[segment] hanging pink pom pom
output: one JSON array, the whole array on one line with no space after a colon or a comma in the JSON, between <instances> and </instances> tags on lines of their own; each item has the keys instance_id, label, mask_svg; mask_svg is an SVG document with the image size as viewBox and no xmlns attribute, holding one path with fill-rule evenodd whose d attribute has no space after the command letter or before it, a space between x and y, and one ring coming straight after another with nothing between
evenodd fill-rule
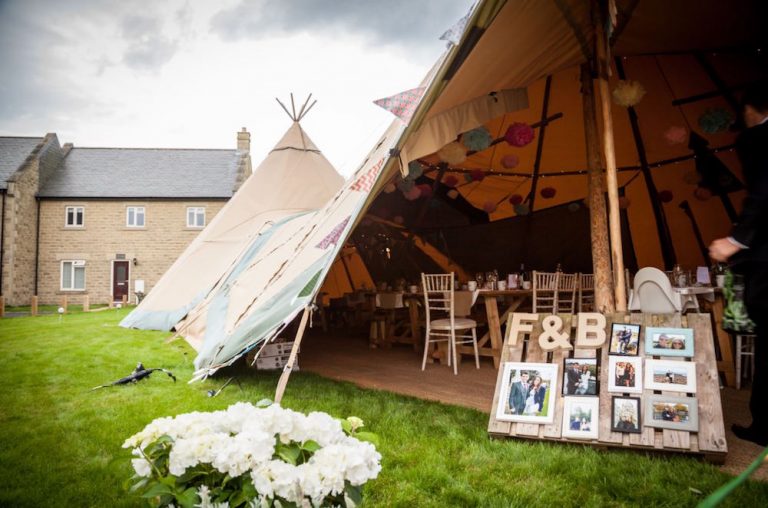
<instances>
[{"instance_id":1,"label":"hanging pink pom pom","mask_svg":"<svg viewBox=\"0 0 768 508\"><path fill-rule=\"evenodd\" d=\"M421 190L419 186L415 186L411 188L411 189L404 193L405 198L410 201L412 201L417 199L422 196L421 195Z\"/></svg>"},{"instance_id":2,"label":"hanging pink pom pom","mask_svg":"<svg viewBox=\"0 0 768 508\"><path fill-rule=\"evenodd\" d=\"M668 203L672 201L674 197L673 193L671 191L667 190L663 190L658 193L659 200L663 203Z\"/></svg>"},{"instance_id":3,"label":"hanging pink pom pom","mask_svg":"<svg viewBox=\"0 0 768 508\"><path fill-rule=\"evenodd\" d=\"M528 124L516 122L509 126L504 136L507 143L513 146L520 147L526 146L528 144L534 139L534 131Z\"/></svg>"},{"instance_id":4,"label":"hanging pink pom pom","mask_svg":"<svg viewBox=\"0 0 768 508\"><path fill-rule=\"evenodd\" d=\"M456 189L453 189L447 192L447 196L451 199L455 199L458 197L459 193Z\"/></svg>"},{"instance_id":5,"label":"hanging pink pom pom","mask_svg":"<svg viewBox=\"0 0 768 508\"><path fill-rule=\"evenodd\" d=\"M428 198L432 196L432 189L431 185L427 184L420 184L416 187L420 190L420 195L424 198Z\"/></svg>"},{"instance_id":6,"label":"hanging pink pom pom","mask_svg":"<svg viewBox=\"0 0 768 508\"><path fill-rule=\"evenodd\" d=\"M395 191L396 190L396 186L394 183L390 182L391 183L386 184L383 190L385 192L383 193L389 194Z\"/></svg>"},{"instance_id":7,"label":"hanging pink pom pom","mask_svg":"<svg viewBox=\"0 0 768 508\"><path fill-rule=\"evenodd\" d=\"M482 181L485 177L485 172L479 169L474 169L468 174L470 175L472 180L478 182Z\"/></svg>"},{"instance_id":8,"label":"hanging pink pom pom","mask_svg":"<svg viewBox=\"0 0 768 508\"><path fill-rule=\"evenodd\" d=\"M621 196L618 201L619 207L619 208L623 209L627 209L630 205L631 204L631 200L627 197L625 196Z\"/></svg>"},{"instance_id":9,"label":"hanging pink pom pom","mask_svg":"<svg viewBox=\"0 0 768 508\"><path fill-rule=\"evenodd\" d=\"M669 145L673 145L682 144L686 142L688 137L688 132L685 127L677 126L671 126L665 131L664 136L665 140Z\"/></svg>"},{"instance_id":10,"label":"hanging pink pom pom","mask_svg":"<svg viewBox=\"0 0 768 508\"><path fill-rule=\"evenodd\" d=\"M708 189L704 187L697 187L694 192L694 195L698 200L705 201L709 200L712 196L712 192Z\"/></svg>"},{"instance_id":11,"label":"hanging pink pom pom","mask_svg":"<svg viewBox=\"0 0 768 508\"><path fill-rule=\"evenodd\" d=\"M642 99L646 92L642 84L637 81L631 80L626 80L624 81L619 81L612 93L614 102L619 105L625 107L631 107L637 105Z\"/></svg>"},{"instance_id":12,"label":"hanging pink pom pom","mask_svg":"<svg viewBox=\"0 0 768 508\"><path fill-rule=\"evenodd\" d=\"M501 162L502 166L507 169L511 169L517 167L519 164L519 158L513 154L509 154L502 157Z\"/></svg>"},{"instance_id":13,"label":"hanging pink pom pom","mask_svg":"<svg viewBox=\"0 0 768 508\"><path fill-rule=\"evenodd\" d=\"M495 203L491 201L486 201L483 206L483 210L487 213L490 214L496 211L497 207L496 203Z\"/></svg>"},{"instance_id":14,"label":"hanging pink pom pom","mask_svg":"<svg viewBox=\"0 0 768 508\"><path fill-rule=\"evenodd\" d=\"M556 189L555 189L551 187L546 187L541 189L540 194L542 198L549 199L553 198L556 194Z\"/></svg>"},{"instance_id":15,"label":"hanging pink pom pom","mask_svg":"<svg viewBox=\"0 0 768 508\"><path fill-rule=\"evenodd\" d=\"M401 225L404 223L404 219L402 216L398 215L393 218L393 222L397 224Z\"/></svg>"},{"instance_id":16,"label":"hanging pink pom pom","mask_svg":"<svg viewBox=\"0 0 768 508\"><path fill-rule=\"evenodd\" d=\"M522 203L523 201L523 196L519 194L514 194L509 197L509 203L513 205L518 205Z\"/></svg>"},{"instance_id":17,"label":"hanging pink pom pom","mask_svg":"<svg viewBox=\"0 0 768 508\"><path fill-rule=\"evenodd\" d=\"M448 163L450 165L457 165L463 163L466 159L466 148L461 144L455 141L446 145L439 150L437 154L441 161Z\"/></svg>"},{"instance_id":18,"label":"hanging pink pom pom","mask_svg":"<svg viewBox=\"0 0 768 508\"><path fill-rule=\"evenodd\" d=\"M442 180L442 182L445 186L450 187L452 188L457 186L459 182L458 178L454 175L450 174L445 176Z\"/></svg>"}]
</instances>

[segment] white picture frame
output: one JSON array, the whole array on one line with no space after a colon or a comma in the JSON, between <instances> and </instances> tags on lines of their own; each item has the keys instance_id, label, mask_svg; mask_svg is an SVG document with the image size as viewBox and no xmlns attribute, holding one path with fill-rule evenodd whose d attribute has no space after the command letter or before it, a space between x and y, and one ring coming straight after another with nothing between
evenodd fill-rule
<instances>
[{"instance_id":1,"label":"white picture frame","mask_svg":"<svg viewBox=\"0 0 768 508\"><path fill-rule=\"evenodd\" d=\"M562 437L573 439L594 440L598 438L599 418L599 397L567 396L563 398Z\"/></svg>"},{"instance_id":2,"label":"white picture frame","mask_svg":"<svg viewBox=\"0 0 768 508\"><path fill-rule=\"evenodd\" d=\"M687 393L696 393L697 389L696 374L696 364L692 362L669 360L646 359L645 364L645 377L644 383L646 389L651 390L669 391Z\"/></svg>"},{"instance_id":3,"label":"white picture frame","mask_svg":"<svg viewBox=\"0 0 768 508\"><path fill-rule=\"evenodd\" d=\"M553 423L556 407L555 398L558 392L559 364L551 363L505 362L502 366L502 381L496 411L497 420L504 421L533 423ZM535 377L540 378L537 389L532 389L536 382ZM523 386L527 384L527 391Z\"/></svg>"},{"instance_id":4,"label":"white picture frame","mask_svg":"<svg viewBox=\"0 0 768 508\"><path fill-rule=\"evenodd\" d=\"M628 393L641 394L643 391L643 358L631 356L609 356L608 369L608 391L614 393ZM631 365L631 371L629 370Z\"/></svg>"}]
</instances>

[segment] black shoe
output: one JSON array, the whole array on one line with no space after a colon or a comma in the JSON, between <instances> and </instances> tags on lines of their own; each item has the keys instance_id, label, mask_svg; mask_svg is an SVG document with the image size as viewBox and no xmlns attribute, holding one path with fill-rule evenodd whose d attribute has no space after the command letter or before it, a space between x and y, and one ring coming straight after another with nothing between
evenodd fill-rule
<instances>
[{"instance_id":1,"label":"black shoe","mask_svg":"<svg viewBox=\"0 0 768 508\"><path fill-rule=\"evenodd\" d=\"M731 428L732 432L736 435L737 438L755 443L761 446L768 446L768 434L754 429L752 426L746 427L734 424Z\"/></svg>"}]
</instances>

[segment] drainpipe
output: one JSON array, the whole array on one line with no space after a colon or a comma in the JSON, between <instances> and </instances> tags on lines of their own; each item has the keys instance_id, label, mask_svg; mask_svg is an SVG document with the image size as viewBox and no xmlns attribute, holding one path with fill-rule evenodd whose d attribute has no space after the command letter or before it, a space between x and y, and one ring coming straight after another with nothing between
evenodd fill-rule
<instances>
[{"instance_id":1,"label":"drainpipe","mask_svg":"<svg viewBox=\"0 0 768 508\"><path fill-rule=\"evenodd\" d=\"M38 285L39 263L39 253L40 231L40 213L41 201L39 197L36 197L37 205L36 235L35 254L35 266L34 289L34 296L38 296Z\"/></svg>"},{"instance_id":2,"label":"drainpipe","mask_svg":"<svg viewBox=\"0 0 768 508\"><path fill-rule=\"evenodd\" d=\"M0 193L2 194L2 202L0 216L0 296L4 295L3 294L3 278L4 256L4 231L5 211L6 197L7 189L0 189Z\"/></svg>"}]
</instances>

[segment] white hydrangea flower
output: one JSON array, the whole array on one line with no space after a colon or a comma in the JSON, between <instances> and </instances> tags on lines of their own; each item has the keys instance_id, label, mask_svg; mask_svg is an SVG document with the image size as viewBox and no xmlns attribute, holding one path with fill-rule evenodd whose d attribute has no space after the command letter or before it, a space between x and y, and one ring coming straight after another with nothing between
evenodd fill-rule
<instances>
[{"instance_id":1,"label":"white hydrangea flower","mask_svg":"<svg viewBox=\"0 0 768 508\"><path fill-rule=\"evenodd\" d=\"M140 458L136 458L131 460L133 468L137 475L144 477L151 477L151 464L145 459L142 457Z\"/></svg>"}]
</instances>

